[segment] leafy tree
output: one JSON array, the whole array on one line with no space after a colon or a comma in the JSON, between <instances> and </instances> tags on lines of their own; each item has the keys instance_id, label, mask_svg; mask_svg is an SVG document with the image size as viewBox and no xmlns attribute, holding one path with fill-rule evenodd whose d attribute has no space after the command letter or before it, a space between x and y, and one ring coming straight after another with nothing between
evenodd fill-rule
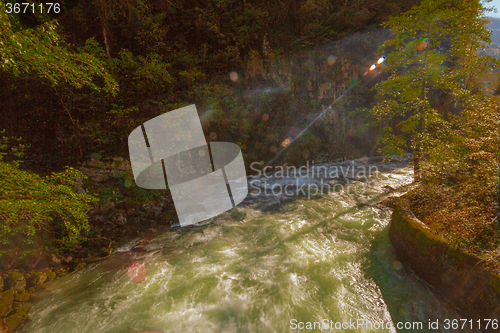
<instances>
[{"instance_id":1,"label":"leafy tree","mask_svg":"<svg viewBox=\"0 0 500 333\"><path fill-rule=\"evenodd\" d=\"M450 111L458 111L465 106L473 104L482 88L480 80L486 73L498 65L498 61L488 56L478 56L476 52L490 42L490 33L486 27L487 20L483 14L487 11L479 0L470 1L456 0L425 0L408 11L388 20L386 24L392 31L395 37L387 41L381 46L381 51L389 56L384 63L390 75L388 79L376 85L378 103L372 108L372 113L378 121L387 123L382 141L385 145L383 153L400 155L405 152L409 142L413 148L415 175L419 180L422 154L430 154L430 148L449 139L450 132L454 129L450 121Z\"/></svg>"},{"instance_id":2,"label":"leafy tree","mask_svg":"<svg viewBox=\"0 0 500 333\"><path fill-rule=\"evenodd\" d=\"M0 69L16 76L22 73L31 73L47 79L54 85L58 85L62 83L67 83L78 88L87 86L95 90L103 89L107 92L115 93L118 87L114 79L106 70L102 61L87 52L70 50L58 31L59 27L57 21L50 21L31 29L21 29L21 24L11 13L10 15L2 8L0 12ZM101 77L104 81L104 87L99 86L93 81L96 76ZM96 44L89 43L86 48L93 48Z\"/></svg>"},{"instance_id":3,"label":"leafy tree","mask_svg":"<svg viewBox=\"0 0 500 333\"><path fill-rule=\"evenodd\" d=\"M70 247L81 240L81 231L89 229L87 212L91 208L90 203L95 200L83 191L75 191L79 183L86 177L73 168L45 177L19 169L19 158L23 156L24 147L10 138L3 137L0 141L0 151L9 151L9 156L5 153L0 153L0 255L13 249L21 255L32 248L54 251ZM9 163L3 160L4 156L13 160Z\"/></svg>"}]
</instances>

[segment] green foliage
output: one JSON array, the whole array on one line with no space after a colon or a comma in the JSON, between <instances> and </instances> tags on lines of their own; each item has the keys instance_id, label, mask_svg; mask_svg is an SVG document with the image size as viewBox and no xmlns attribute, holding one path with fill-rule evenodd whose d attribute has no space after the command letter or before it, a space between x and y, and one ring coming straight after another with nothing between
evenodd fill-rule
<instances>
[{"instance_id":1,"label":"green foliage","mask_svg":"<svg viewBox=\"0 0 500 333\"><path fill-rule=\"evenodd\" d=\"M381 46L381 53L389 53L384 64L391 76L376 86L378 103L372 108L372 114L379 122L387 125L386 135L383 140L386 145L381 151L386 154L397 152L403 154L408 148L409 144L419 154L430 154L437 151L426 149L446 142L454 129L450 120L451 106L442 107L443 101L433 97L437 91L446 99L451 100L456 110L476 100L481 87L478 83L487 73L500 63L489 56L478 56L477 51L489 43L490 33L485 26L486 20L483 15L486 10L480 1L442 0L424 0L420 5L387 21L386 25L390 27L395 37L387 41Z\"/></svg>"},{"instance_id":2,"label":"green foliage","mask_svg":"<svg viewBox=\"0 0 500 333\"><path fill-rule=\"evenodd\" d=\"M441 183L470 183L471 190L475 191L477 200L492 202L496 198L498 181L497 174L499 150L498 131L500 105L498 97L485 96L478 98L470 109L465 109L461 114L454 117L450 121L456 130L452 131L445 131L440 140L435 140L426 149L429 158L424 162L428 165L425 169L427 179L437 181Z\"/></svg>"},{"instance_id":3,"label":"green foliage","mask_svg":"<svg viewBox=\"0 0 500 333\"><path fill-rule=\"evenodd\" d=\"M87 86L95 90L103 89L107 92L116 93L118 87L115 81L106 70L102 61L90 54L98 52L96 43L89 42L86 46L86 50L91 52L75 52L70 50L59 33L57 21L48 22L33 29L19 30L19 22L15 21L14 16L7 14L3 8L0 12L0 70L5 71L15 76L25 73L32 73L44 78L54 85L66 83L79 88ZM98 86L94 81L95 75L104 79L104 87Z\"/></svg>"},{"instance_id":4,"label":"green foliage","mask_svg":"<svg viewBox=\"0 0 500 333\"><path fill-rule=\"evenodd\" d=\"M250 138L250 128L252 124L249 118L249 112L248 107L243 99L235 93L235 89L219 84L215 83L201 86L197 89L196 93L199 99L203 101L200 105L200 111L205 112L200 116L205 129L208 134L215 133L215 136L210 139L213 141L225 141L238 143L242 149L245 149L244 143Z\"/></svg>"},{"instance_id":5,"label":"green foliage","mask_svg":"<svg viewBox=\"0 0 500 333\"><path fill-rule=\"evenodd\" d=\"M0 159L0 249L10 249L17 248L22 252L32 248L42 248L54 251L69 247L81 240L81 230L88 230L88 218L86 213L91 207L92 197L84 193L77 193L74 188L78 180L86 177L73 168L67 168L64 172L54 173L46 178L33 173L19 169L19 162L8 163Z\"/></svg>"}]
</instances>

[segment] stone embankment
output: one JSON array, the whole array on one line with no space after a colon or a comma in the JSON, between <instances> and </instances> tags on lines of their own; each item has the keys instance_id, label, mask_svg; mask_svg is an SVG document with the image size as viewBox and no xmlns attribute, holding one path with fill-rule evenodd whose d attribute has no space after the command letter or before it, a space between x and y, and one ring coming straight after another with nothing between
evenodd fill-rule
<instances>
[{"instance_id":1,"label":"stone embankment","mask_svg":"<svg viewBox=\"0 0 500 333\"><path fill-rule=\"evenodd\" d=\"M499 258L480 258L474 255L464 252L452 245L435 233L412 213L408 200L403 197L398 200L391 219L389 235L399 257L420 277L432 286L435 292L439 295L449 304L465 317L476 320L495 319L500 319L500 275L493 262ZM485 331L497 332L498 328Z\"/></svg>"}]
</instances>

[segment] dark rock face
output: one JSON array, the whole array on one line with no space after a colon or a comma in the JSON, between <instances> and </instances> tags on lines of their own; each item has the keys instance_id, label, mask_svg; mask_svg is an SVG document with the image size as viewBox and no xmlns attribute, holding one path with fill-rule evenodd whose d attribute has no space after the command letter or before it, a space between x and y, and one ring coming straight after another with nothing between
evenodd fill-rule
<instances>
[{"instance_id":1,"label":"dark rock face","mask_svg":"<svg viewBox=\"0 0 500 333\"><path fill-rule=\"evenodd\" d=\"M500 275L495 272L489 260L482 260L473 255L463 252L449 244L413 215L409 207L409 203L404 199L399 199L391 218L389 233L391 242L396 249L398 256L420 277L434 287L436 292L453 307L470 318L479 319L500 317ZM498 330L487 330L492 332Z\"/></svg>"}]
</instances>

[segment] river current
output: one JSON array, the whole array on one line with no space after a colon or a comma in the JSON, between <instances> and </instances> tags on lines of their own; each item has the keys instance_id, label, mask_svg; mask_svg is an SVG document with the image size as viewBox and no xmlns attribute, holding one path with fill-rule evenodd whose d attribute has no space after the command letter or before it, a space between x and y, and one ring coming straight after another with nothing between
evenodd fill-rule
<instances>
[{"instance_id":1,"label":"river current","mask_svg":"<svg viewBox=\"0 0 500 333\"><path fill-rule=\"evenodd\" d=\"M339 179L337 190L324 192L322 196L285 197L278 195L255 194L258 189L293 181L312 182L306 177L290 175L287 179L267 177L252 180L249 198L244 204L199 226L167 229L142 245L143 251L131 251L135 243L130 244L103 261L90 264L82 270L51 283L29 313L30 321L21 329L21 333L129 333L147 330L167 332L448 332L443 325L446 319L460 319L459 315L451 310L397 258L388 238L391 209L379 203L388 195L401 195L398 189L411 183L413 179L412 167L406 162L385 163L375 160L348 161L327 166L371 165L379 170L360 182L356 177ZM129 267L134 263L144 264L148 276L141 282L134 282L129 275ZM429 322L439 321L440 329L429 329Z\"/></svg>"}]
</instances>

